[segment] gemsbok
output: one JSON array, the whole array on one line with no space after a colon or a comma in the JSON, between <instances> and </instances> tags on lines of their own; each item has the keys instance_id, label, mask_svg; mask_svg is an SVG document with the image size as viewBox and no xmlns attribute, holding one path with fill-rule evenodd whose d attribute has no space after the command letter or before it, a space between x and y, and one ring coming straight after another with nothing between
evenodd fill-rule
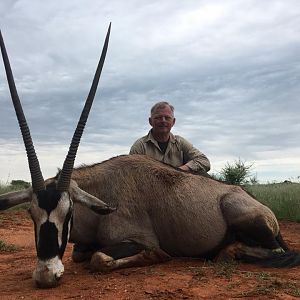
<instances>
[{"instance_id":1,"label":"gemsbok","mask_svg":"<svg viewBox=\"0 0 300 300\"><path fill-rule=\"evenodd\" d=\"M32 187L22 191L8 193L0 196L0 209L4 210L21 203L30 202L29 212L34 224L37 264L33 274L33 279L38 287L46 288L56 286L64 271L62 260L66 245L68 241L75 243L72 257L75 262L89 260L92 271L108 271L120 268L158 263L174 257L191 257L209 259L233 258L274 267L292 267L300 264L300 252L290 251L282 238L277 220L272 211L257 201L240 187L219 182L206 175L196 175L182 171L142 155L126 155L113 158L103 162L88 166L73 168L78 147L96 91L108 45L110 30L109 26L101 56L93 82L61 171L54 177L44 181L29 130L17 92L2 36L0 31L1 49L11 95L22 134L27 154L32 183Z\"/></svg>"}]
</instances>

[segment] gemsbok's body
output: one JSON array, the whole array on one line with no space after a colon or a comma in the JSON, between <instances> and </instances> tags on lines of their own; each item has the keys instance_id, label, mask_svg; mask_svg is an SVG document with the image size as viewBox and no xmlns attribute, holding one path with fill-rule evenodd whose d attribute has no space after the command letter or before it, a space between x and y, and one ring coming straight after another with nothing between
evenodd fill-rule
<instances>
[{"instance_id":1,"label":"gemsbok's body","mask_svg":"<svg viewBox=\"0 0 300 300\"><path fill-rule=\"evenodd\" d=\"M64 271L62 259L68 239L75 244L72 256L74 261L90 259L92 271L104 271L133 266L140 266L160 262L176 256L211 258L217 257L221 258L232 257L278 267L300 265L300 253L289 251L281 237L278 222L270 209L260 203L239 187L225 184L212 179L208 176L194 175L169 166L142 155L119 156L98 164L73 169L75 159L80 140L94 97L107 51L110 29L109 27L100 60L91 89L76 129L62 169L55 177L44 181L31 139L28 126L19 100L2 36L0 31L1 49L11 94L27 153L32 182L32 189L0 195L0 209L6 209L21 203L30 202L30 214L34 224L38 262L32 277L39 287L51 287L56 286Z\"/></svg>"}]
</instances>

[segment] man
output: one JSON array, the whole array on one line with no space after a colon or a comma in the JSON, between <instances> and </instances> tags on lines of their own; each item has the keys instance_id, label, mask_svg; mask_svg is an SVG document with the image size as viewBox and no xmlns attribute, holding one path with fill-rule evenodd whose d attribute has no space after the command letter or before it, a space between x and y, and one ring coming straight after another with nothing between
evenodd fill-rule
<instances>
[{"instance_id":1,"label":"man","mask_svg":"<svg viewBox=\"0 0 300 300\"><path fill-rule=\"evenodd\" d=\"M174 125L176 120L174 116L174 107L167 102L158 102L151 108L151 115L149 118L149 123L152 128L147 135L137 140L132 146L130 150L130 154L145 154L155 159L179 168L186 171L203 172L203 171L208 172L210 169L210 163L207 157L181 136L172 134L171 130Z\"/></svg>"}]
</instances>

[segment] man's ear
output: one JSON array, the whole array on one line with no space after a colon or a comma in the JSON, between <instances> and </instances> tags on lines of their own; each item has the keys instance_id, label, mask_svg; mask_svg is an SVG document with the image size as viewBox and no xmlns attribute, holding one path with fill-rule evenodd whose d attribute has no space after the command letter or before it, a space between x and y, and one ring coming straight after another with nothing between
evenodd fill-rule
<instances>
[{"instance_id":1,"label":"man's ear","mask_svg":"<svg viewBox=\"0 0 300 300\"><path fill-rule=\"evenodd\" d=\"M149 118L148 121L149 119L149 123L153 128L152 121L151 117L150 116Z\"/></svg>"},{"instance_id":2,"label":"man's ear","mask_svg":"<svg viewBox=\"0 0 300 300\"><path fill-rule=\"evenodd\" d=\"M176 121L176 118L174 116L173 121L173 125L171 126L174 126Z\"/></svg>"}]
</instances>

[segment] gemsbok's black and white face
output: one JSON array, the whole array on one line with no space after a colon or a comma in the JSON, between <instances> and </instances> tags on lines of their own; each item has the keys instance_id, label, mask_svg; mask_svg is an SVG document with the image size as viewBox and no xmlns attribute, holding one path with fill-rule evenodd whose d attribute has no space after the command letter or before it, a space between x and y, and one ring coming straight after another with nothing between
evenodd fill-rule
<instances>
[{"instance_id":1,"label":"gemsbok's black and white face","mask_svg":"<svg viewBox=\"0 0 300 300\"><path fill-rule=\"evenodd\" d=\"M114 210L101 200L80 189L75 182L71 178L72 172L77 151L80 141L93 101L97 88L104 62L108 46L111 25L110 23L101 55L89 94L82 112L76 129L74 133L70 147L61 171L55 178L44 180L42 174L31 138L29 129L22 108L15 85L14 80L2 35L0 30L0 45L11 95L23 138L28 158L29 167L32 181L32 188L23 191L10 193L0 196L0 210L6 209L21 203L30 202L29 212L34 224L36 249L37 253L37 264L33 274L33 279L37 286L43 288L47 288L56 286L63 274L64 270L62 260L70 234L72 223L73 202L78 202L99 214L107 214Z\"/></svg>"},{"instance_id":2,"label":"gemsbok's black and white face","mask_svg":"<svg viewBox=\"0 0 300 300\"><path fill-rule=\"evenodd\" d=\"M106 214L112 212L114 209L110 207L100 200L80 189L77 185L75 181L71 180L68 191L60 192L56 189L57 181L54 177L45 181L45 190L32 194L29 211L34 224L36 248L38 258L36 268L33 274L33 279L38 287L51 287L56 286L64 271L64 267L62 261L66 246L69 239L72 223L73 202L76 202L89 208L99 214Z\"/></svg>"},{"instance_id":3,"label":"gemsbok's black and white face","mask_svg":"<svg viewBox=\"0 0 300 300\"><path fill-rule=\"evenodd\" d=\"M37 257L38 258L36 268L33 274L33 278L38 287L50 287L56 285L63 274L64 268L62 260L66 246L68 241L71 228L72 211L73 203L68 192L64 192L60 193L56 188L56 181L45 185L45 190L40 191L37 193L32 195L29 211L34 224L35 238Z\"/></svg>"}]
</instances>

